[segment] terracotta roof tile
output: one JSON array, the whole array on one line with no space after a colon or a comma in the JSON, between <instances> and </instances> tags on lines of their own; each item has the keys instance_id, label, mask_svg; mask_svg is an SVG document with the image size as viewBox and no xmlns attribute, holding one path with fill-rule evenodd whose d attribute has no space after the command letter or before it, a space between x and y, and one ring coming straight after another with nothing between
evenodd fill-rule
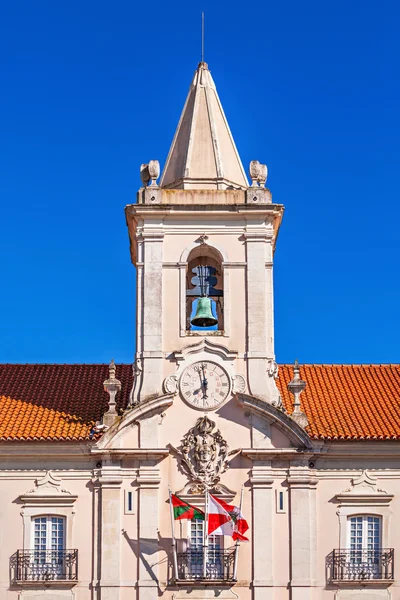
<instances>
[{"instance_id":1,"label":"terracotta roof tile","mask_svg":"<svg viewBox=\"0 0 400 600\"><path fill-rule=\"evenodd\" d=\"M93 426L101 417L107 409L109 395L103 390L103 381L108 378L108 365L98 364L53 365L49 364L1 364L0 369L0 440L51 440L56 441L77 440L87 440ZM121 391L117 396L117 405L122 408L126 408L133 382L132 365L117 365L116 375L123 385Z\"/></svg>"},{"instance_id":2,"label":"terracotta roof tile","mask_svg":"<svg viewBox=\"0 0 400 600\"><path fill-rule=\"evenodd\" d=\"M103 389L103 382L108 376L108 366L100 364L90 365L30 365L0 365L0 440L37 440L72 441L87 440L94 423L99 420L107 408L108 396ZM317 439L357 440L368 439L400 439L400 365L302 365L299 374L308 384L301 396L302 407L309 421L308 432L311 437ZM120 408L126 408L133 382L132 365L117 365L117 377L121 380L122 388L116 399ZM293 366L281 364L277 381L285 408L290 415L293 409L293 398L286 386L293 377Z\"/></svg>"},{"instance_id":3,"label":"terracotta roof tile","mask_svg":"<svg viewBox=\"0 0 400 600\"><path fill-rule=\"evenodd\" d=\"M351 440L374 439L378 440L391 439L400 439L400 365L304 365L300 367L300 376L308 385L301 395L301 406L309 421L308 434L315 439L346 439ZM293 366L281 364L277 381L285 408L290 414L293 409L293 397L286 388L293 375Z\"/></svg>"}]
</instances>

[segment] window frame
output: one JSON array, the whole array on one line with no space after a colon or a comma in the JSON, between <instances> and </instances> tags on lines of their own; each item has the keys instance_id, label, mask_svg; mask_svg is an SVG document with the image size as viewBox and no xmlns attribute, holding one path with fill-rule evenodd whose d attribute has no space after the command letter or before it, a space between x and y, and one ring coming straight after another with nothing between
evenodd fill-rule
<instances>
[{"instance_id":1,"label":"window frame","mask_svg":"<svg viewBox=\"0 0 400 600\"><path fill-rule=\"evenodd\" d=\"M46 534L45 538L46 542L46 547L44 550L48 550L52 551L61 550L63 551L67 549L66 544L66 518L63 516L51 514L45 514L41 515L38 515L31 518L31 550L34 551L36 550L35 546L36 536L35 538L37 519L46 519ZM52 527L53 523L52 519L57 519L62 521L62 543L62 548L51 548L52 543L53 531ZM41 540L42 536L39 536L39 540ZM37 549L40 553L41 548ZM57 532L58 534L58 527Z\"/></svg>"},{"instance_id":2,"label":"window frame","mask_svg":"<svg viewBox=\"0 0 400 600\"><path fill-rule=\"evenodd\" d=\"M379 524L379 540L377 548L373 548L370 550L379 550L383 548L382 543L382 516L380 515L365 513L361 513L359 514L349 515L347 519L347 550L357 550L357 548L352 548L351 545L351 531L352 519L361 518L362 520L361 535L362 545L361 550L367 550L368 530L368 518L376 519Z\"/></svg>"},{"instance_id":3,"label":"window frame","mask_svg":"<svg viewBox=\"0 0 400 600\"><path fill-rule=\"evenodd\" d=\"M340 549L347 549L348 527L348 518L354 516L367 515L381 518L381 548L388 548L394 546L390 542L390 520L392 513L390 506L393 495L377 487L377 478L364 470L360 476L351 479L351 487L336 495L338 506L337 514L339 522L339 543L337 547Z\"/></svg>"},{"instance_id":4,"label":"window frame","mask_svg":"<svg viewBox=\"0 0 400 600\"><path fill-rule=\"evenodd\" d=\"M394 545L390 544L389 533L390 518L392 513L389 507L377 506L375 507L371 505L365 506L349 506L340 506L337 512L339 523L339 542L338 549L348 549L347 541L348 539L348 518L365 515L375 517L380 517L381 521L381 548L388 548Z\"/></svg>"},{"instance_id":5,"label":"window frame","mask_svg":"<svg viewBox=\"0 0 400 600\"><path fill-rule=\"evenodd\" d=\"M72 549L75 548L73 536L73 520L74 512L72 508L64 507L49 506L47 511L42 507L35 507L25 507L22 512L23 526L23 550L29 550L33 549L33 542L34 538L33 523L35 518L46 517L64 518L64 550Z\"/></svg>"}]
</instances>

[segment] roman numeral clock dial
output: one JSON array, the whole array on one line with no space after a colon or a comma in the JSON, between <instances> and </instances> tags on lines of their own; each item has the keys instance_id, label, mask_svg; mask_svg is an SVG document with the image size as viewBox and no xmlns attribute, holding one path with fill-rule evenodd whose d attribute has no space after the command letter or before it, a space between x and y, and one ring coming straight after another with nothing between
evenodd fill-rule
<instances>
[{"instance_id":1,"label":"roman numeral clock dial","mask_svg":"<svg viewBox=\"0 0 400 600\"><path fill-rule=\"evenodd\" d=\"M230 392L231 385L228 373L218 364L208 361L202 361L189 366L184 370L180 378L180 391L183 398L189 405L196 409L204 411L213 410L220 406L227 398Z\"/></svg>"}]
</instances>

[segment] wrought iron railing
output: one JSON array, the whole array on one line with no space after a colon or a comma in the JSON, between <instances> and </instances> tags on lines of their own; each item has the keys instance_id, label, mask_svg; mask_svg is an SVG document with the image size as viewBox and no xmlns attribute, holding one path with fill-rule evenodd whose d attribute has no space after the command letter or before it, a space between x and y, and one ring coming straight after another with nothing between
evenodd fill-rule
<instances>
[{"instance_id":1,"label":"wrought iron railing","mask_svg":"<svg viewBox=\"0 0 400 600\"><path fill-rule=\"evenodd\" d=\"M348 581L389 580L394 580L394 549L388 549L371 550L367 549L357 550L345 549L334 549L327 558L327 575L328 581Z\"/></svg>"},{"instance_id":2,"label":"wrought iron railing","mask_svg":"<svg viewBox=\"0 0 400 600\"><path fill-rule=\"evenodd\" d=\"M204 577L203 560L204 556L202 551L197 551L189 550L177 554L178 580L211 580L233 581L234 574L233 569L234 564L235 548L225 550L208 550L206 564L206 572Z\"/></svg>"},{"instance_id":3,"label":"wrought iron railing","mask_svg":"<svg viewBox=\"0 0 400 600\"><path fill-rule=\"evenodd\" d=\"M70 550L18 550L11 558L10 563L13 581L18 582L53 581L77 581L78 577L78 549Z\"/></svg>"}]
</instances>

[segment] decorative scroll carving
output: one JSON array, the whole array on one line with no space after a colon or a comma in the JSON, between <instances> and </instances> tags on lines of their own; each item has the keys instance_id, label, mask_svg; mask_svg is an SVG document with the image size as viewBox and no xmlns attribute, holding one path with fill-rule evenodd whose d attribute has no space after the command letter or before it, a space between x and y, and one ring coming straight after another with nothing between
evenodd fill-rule
<instances>
[{"instance_id":1,"label":"decorative scroll carving","mask_svg":"<svg viewBox=\"0 0 400 600\"><path fill-rule=\"evenodd\" d=\"M268 374L269 376L274 378L275 380L278 376L278 368L279 368L277 364L274 360L269 360L268 363Z\"/></svg>"},{"instance_id":2,"label":"decorative scroll carving","mask_svg":"<svg viewBox=\"0 0 400 600\"><path fill-rule=\"evenodd\" d=\"M177 492L177 494L181 499L192 503L195 499L204 500L204 486L198 483L190 482L185 485L182 489ZM236 491L231 490L226 486L220 483L216 483L212 488L212 492L225 500L225 501L230 502L233 500L236 495Z\"/></svg>"},{"instance_id":3,"label":"decorative scroll carving","mask_svg":"<svg viewBox=\"0 0 400 600\"><path fill-rule=\"evenodd\" d=\"M268 376L272 378L273 379L277 379L278 377L278 372L279 368L276 362L276 361L271 359L267 363L268 367L267 370ZM281 397L279 393L277 393L277 395L275 399L271 400L271 404L277 408L283 410L283 405ZM276 388L276 383L275 385L275 390Z\"/></svg>"},{"instance_id":4,"label":"decorative scroll carving","mask_svg":"<svg viewBox=\"0 0 400 600\"><path fill-rule=\"evenodd\" d=\"M181 448L177 451L181 458L182 464L188 475L197 485L197 490L202 490L213 487L219 482L221 476L228 468L228 446L221 434L219 430L213 432L216 423L212 421L206 416L197 419L195 426L183 437Z\"/></svg>"},{"instance_id":5,"label":"decorative scroll carving","mask_svg":"<svg viewBox=\"0 0 400 600\"><path fill-rule=\"evenodd\" d=\"M42 477L35 479L35 486L24 494L18 497L24 504L23 508L35 506L48 506L52 505L61 506L72 506L77 498L78 497L62 487L62 480L50 471L47 471Z\"/></svg>"},{"instance_id":6,"label":"decorative scroll carving","mask_svg":"<svg viewBox=\"0 0 400 600\"><path fill-rule=\"evenodd\" d=\"M377 478L364 469L360 476L356 478L352 478L351 483L351 487L347 488L342 494L355 494L372 495L378 493L387 494L387 492L382 489L377 487Z\"/></svg>"},{"instance_id":7,"label":"decorative scroll carving","mask_svg":"<svg viewBox=\"0 0 400 600\"><path fill-rule=\"evenodd\" d=\"M35 487L26 492L24 496L33 495L45 495L50 496L63 494L70 495L70 492L66 490L61 488L61 479L53 474L51 471L46 471L44 476L35 480Z\"/></svg>"},{"instance_id":8,"label":"decorative scroll carving","mask_svg":"<svg viewBox=\"0 0 400 600\"><path fill-rule=\"evenodd\" d=\"M166 393L171 394L175 394L178 390L178 378L176 375L172 375L167 377L164 381L164 389Z\"/></svg>"},{"instance_id":9,"label":"decorative scroll carving","mask_svg":"<svg viewBox=\"0 0 400 600\"><path fill-rule=\"evenodd\" d=\"M244 393L246 388L246 383L245 378L241 375L235 375L232 379L233 384L233 388L232 389L233 393Z\"/></svg>"},{"instance_id":10,"label":"decorative scroll carving","mask_svg":"<svg viewBox=\"0 0 400 600\"><path fill-rule=\"evenodd\" d=\"M393 495L378 487L377 478L366 470L364 470L359 477L352 478L350 487L346 489L341 493L336 495L336 499L343 505L363 505L368 504L375 505L377 504L382 505L389 504L393 497Z\"/></svg>"}]
</instances>

